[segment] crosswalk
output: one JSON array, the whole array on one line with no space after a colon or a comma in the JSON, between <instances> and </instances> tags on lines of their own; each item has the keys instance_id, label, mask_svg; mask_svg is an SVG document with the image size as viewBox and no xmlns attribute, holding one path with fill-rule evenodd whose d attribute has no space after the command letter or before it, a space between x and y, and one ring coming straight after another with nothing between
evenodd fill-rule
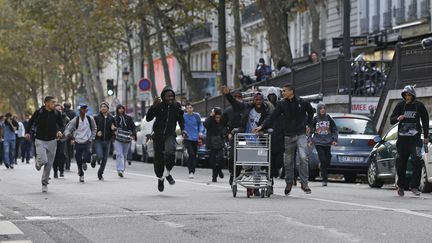
<instances>
[{"instance_id":1,"label":"crosswalk","mask_svg":"<svg viewBox=\"0 0 432 243\"><path fill-rule=\"evenodd\" d=\"M4 217L1 213L0 215L0 243L32 243L32 241L28 240L7 240L5 241L1 240L4 237L2 236L18 235L22 235L24 234L16 225L9 221L3 220L1 219Z\"/></svg>"}]
</instances>

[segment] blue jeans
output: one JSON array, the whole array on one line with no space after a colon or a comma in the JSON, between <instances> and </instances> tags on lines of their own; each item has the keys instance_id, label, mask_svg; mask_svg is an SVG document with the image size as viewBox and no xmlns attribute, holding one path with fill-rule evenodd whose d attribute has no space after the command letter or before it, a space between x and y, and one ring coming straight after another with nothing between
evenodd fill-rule
<instances>
[{"instance_id":1,"label":"blue jeans","mask_svg":"<svg viewBox=\"0 0 432 243\"><path fill-rule=\"evenodd\" d=\"M115 140L114 144L116 153L116 167L118 172L124 172L125 168L125 164L127 157L129 149L131 143L123 143L116 140Z\"/></svg>"},{"instance_id":2,"label":"blue jeans","mask_svg":"<svg viewBox=\"0 0 432 243\"><path fill-rule=\"evenodd\" d=\"M4 159L5 165L8 166L13 167L14 161L15 150L16 140L5 140L3 143L3 147Z\"/></svg>"},{"instance_id":3,"label":"blue jeans","mask_svg":"<svg viewBox=\"0 0 432 243\"><path fill-rule=\"evenodd\" d=\"M29 161L31 157L32 141L29 139L23 139L21 145L21 156L23 160L25 159L27 163Z\"/></svg>"},{"instance_id":4,"label":"blue jeans","mask_svg":"<svg viewBox=\"0 0 432 243\"><path fill-rule=\"evenodd\" d=\"M95 140L95 147L97 158L97 160L101 160L101 164L99 169L98 171L98 175L100 178L103 174L107 161L109 155L110 143L112 141Z\"/></svg>"},{"instance_id":5,"label":"blue jeans","mask_svg":"<svg viewBox=\"0 0 432 243\"><path fill-rule=\"evenodd\" d=\"M75 153L75 158L77 163L79 176L84 176L84 173L82 165L85 163L90 162L91 158L91 150L90 152L91 145L90 143L80 144L76 143L75 145L76 155Z\"/></svg>"}]
</instances>

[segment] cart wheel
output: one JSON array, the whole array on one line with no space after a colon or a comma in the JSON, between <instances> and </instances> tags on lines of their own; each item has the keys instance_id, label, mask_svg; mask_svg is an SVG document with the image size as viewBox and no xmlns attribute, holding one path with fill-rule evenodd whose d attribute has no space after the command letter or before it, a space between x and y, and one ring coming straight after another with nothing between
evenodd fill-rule
<instances>
[{"instance_id":1,"label":"cart wheel","mask_svg":"<svg viewBox=\"0 0 432 243\"><path fill-rule=\"evenodd\" d=\"M237 191L237 185L233 185L232 188L233 197L236 197Z\"/></svg>"},{"instance_id":2,"label":"cart wheel","mask_svg":"<svg viewBox=\"0 0 432 243\"><path fill-rule=\"evenodd\" d=\"M261 198L264 198L267 192L267 190L263 189L261 189L260 194Z\"/></svg>"}]
</instances>

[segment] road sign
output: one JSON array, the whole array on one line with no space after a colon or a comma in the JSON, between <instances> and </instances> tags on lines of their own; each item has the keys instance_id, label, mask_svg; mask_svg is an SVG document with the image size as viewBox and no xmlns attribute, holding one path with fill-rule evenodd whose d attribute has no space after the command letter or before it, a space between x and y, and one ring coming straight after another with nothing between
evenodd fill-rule
<instances>
[{"instance_id":1,"label":"road sign","mask_svg":"<svg viewBox=\"0 0 432 243\"><path fill-rule=\"evenodd\" d=\"M141 91L149 91L151 88L152 82L147 78L142 78L140 81L139 79L138 86Z\"/></svg>"},{"instance_id":2,"label":"road sign","mask_svg":"<svg viewBox=\"0 0 432 243\"><path fill-rule=\"evenodd\" d=\"M151 92L147 91L143 91L145 92L140 92L139 97L140 95L140 100L142 101L149 100L151 96Z\"/></svg>"},{"instance_id":3,"label":"road sign","mask_svg":"<svg viewBox=\"0 0 432 243\"><path fill-rule=\"evenodd\" d=\"M368 44L368 40L367 36L351 36L350 39L350 46L367 46ZM337 38L332 38L332 44L333 48L337 48L343 46L343 37L335 37Z\"/></svg>"}]
</instances>

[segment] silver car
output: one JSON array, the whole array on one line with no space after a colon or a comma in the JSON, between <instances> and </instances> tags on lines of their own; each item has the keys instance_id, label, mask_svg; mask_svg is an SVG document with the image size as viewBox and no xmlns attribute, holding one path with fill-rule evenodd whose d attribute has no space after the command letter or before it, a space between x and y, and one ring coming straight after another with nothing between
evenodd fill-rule
<instances>
[{"instance_id":1,"label":"silver car","mask_svg":"<svg viewBox=\"0 0 432 243\"><path fill-rule=\"evenodd\" d=\"M331 147L331 152L332 156L330 165L328 169L328 174L343 174L346 182L355 182L358 174L366 174L368 167L368 159L371 151L375 144L374 138L378 135L372 120L367 116L351 114L337 113L329 113L335 122L339 133L338 144ZM310 167L310 179L314 179L318 175L319 167L319 162L316 150L313 148L309 159Z\"/></svg>"}]
</instances>

